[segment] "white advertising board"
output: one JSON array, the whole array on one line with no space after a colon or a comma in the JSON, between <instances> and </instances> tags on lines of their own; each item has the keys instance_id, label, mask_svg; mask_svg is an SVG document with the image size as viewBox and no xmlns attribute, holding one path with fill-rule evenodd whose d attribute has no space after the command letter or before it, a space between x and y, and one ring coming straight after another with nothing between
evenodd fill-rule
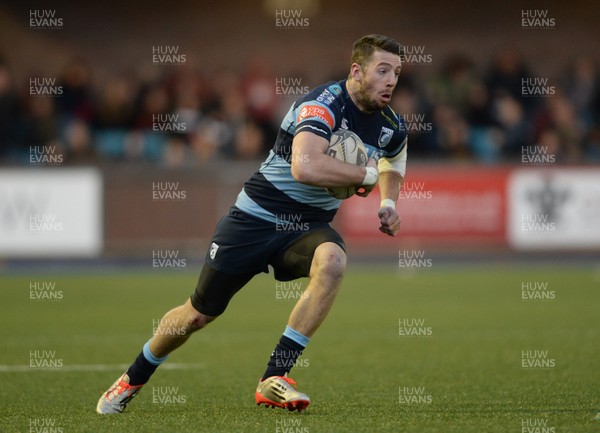
<instances>
[{"instance_id":1,"label":"white advertising board","mask_svg":"<svg viewBox=\"0 0 600 433\"><path fill-rule=\"evenodd\" d=\"M46 257L50 256L67 257L92 257L101 254L103 243L103 218L102 211L103 191L102 174L94 168L56 169L33 169L12 169L0 170L0 257Z\"/></svg>"},{"instance_id":2,"label":"white advertising board","mask_svg":"<svg viewBox=\"0 0 600 433\"><path fill-rule=\"evenodd\" d=\"M542 168L515 170L508 178L508 223L507 227L509 244L516 249L579 249L600 248L600 170L587 168L571 169L557 169Z\"/></svg>"}]
</instances>

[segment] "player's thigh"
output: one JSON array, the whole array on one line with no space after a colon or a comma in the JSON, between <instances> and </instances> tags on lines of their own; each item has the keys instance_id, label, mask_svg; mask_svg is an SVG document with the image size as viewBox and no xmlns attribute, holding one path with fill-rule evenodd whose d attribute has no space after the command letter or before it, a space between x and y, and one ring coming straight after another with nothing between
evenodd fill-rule
<instances>
[{"instance_id":1,"label":"player's thigh","mask_svg":"<svg viewBox=\"0 0 600 433\"><path fill-rule=\"evenodd\" d=\"M205 264L200 274L196 288L190 299L192 305L196 310L204 315L216 317L220 315L224 312L233 296L244 286L251 280L255 273L249 273L233 275L227 274L216 270Z\"/></svg>"},{"instance_id":2,"label":"player's thigh","mask_svg":"<svg viewBox=\"0 0 600 433\"><path fill-rule=\"evenodd\" d=\"M328 253L335 251L334 255L342 257L345 264L345 245L343 239L333 228L327 226L317 228L301 235L285 247L272 263L275 273L276 280L287 281L299 278L312 276L311 271L316 253L320 263L320 257Z\"/></svg>"},{"instance_id":3,"label":"player's thigh","mask_svg":"<svg viewBox=\"0 0 600 433\"><path fill-rule=\"evenodd\" d=\"M225 274L255 274L268 271L267 260L268 255L266 248L274 233L273 224L252 218L235 207L230 210L230 213L219 222L211 240L210 245L204 262L213 269Z\"/></svg>"},{"instance_id":4,"label":"player's thigh","mask_svg":"<svg viewBox=\"0 0 600 433\"><path fill-rule=\"evenodd\" d=\"M221 219L213 235L205 260L205 264L199 277L197 286L191 298L192 306L199 312L208 316L217 316L223 313L232 297L255 275L268 270L265 246L271 238L274 231L272 224L252 218L233 206L228 215Z\"/></svg>"}]
</instances>

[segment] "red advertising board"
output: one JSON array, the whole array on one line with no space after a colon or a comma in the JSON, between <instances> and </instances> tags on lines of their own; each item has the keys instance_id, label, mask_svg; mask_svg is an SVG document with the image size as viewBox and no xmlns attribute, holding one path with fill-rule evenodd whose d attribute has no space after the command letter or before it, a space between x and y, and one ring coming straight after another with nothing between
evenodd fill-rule
<instances>
[{"instance_id":1,"label":"red advertising board","mask_svg":"<svg viewBox=\"0 0 600 433\"><path fill-rule=\"evenodd\" d=\"M509 171L504 168L491 168L456 165L457 166L413 167L409 168L397 205L402 221L402 225L396 240L396 245L400 240L439 245L464 244L471 244L506 246L506 184ZM375 191L366 198L356 197L347 200L341 207L336 224L348 242L355 244L388 244L393 239L386 239L378 230L379 225L377 215L380 198L379 191Z\"/></svg>"}]
</instances>

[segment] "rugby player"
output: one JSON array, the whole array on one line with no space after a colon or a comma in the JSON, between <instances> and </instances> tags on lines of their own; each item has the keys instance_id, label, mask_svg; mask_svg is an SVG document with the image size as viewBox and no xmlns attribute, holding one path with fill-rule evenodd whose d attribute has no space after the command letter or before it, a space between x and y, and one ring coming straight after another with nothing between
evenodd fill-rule
<instances>
[{"instance_id":1,"label":"rugby player","mask_svg":"<svg viewBox=\"0 0 600 433\"><path fill-rule=\"evenodd\" d=\"M377 214L381 224L378 230L393 237L401 225L395 205L404 176L407 156L407 138L404 120L388 106L401 69L402 46L391 38L379 35L366 35L353 44L350 70L347 79L318 86L293 104L284 118L274 146L258 171L247 181L230 211L217 225L195 291L185 303L166 313L153 336L145 345L133 363L100 398L96 411L102 414L121 413L168 355L184 343L192 333L203 328L223 313L232 297L258 273L267 272L270 264L278 281L287 281L309 276L309 284L292 311L282 336L273 351L255 393L255 403L301 411L310 404L309 396L297 390L296 382L287 375L329 312L340 286L346 265L345 245L340 235L329 225L342 201L327 193L326 188L359 186L359 195L366 196L378 183L381 196L381 204ZM345 128L356 133L365 144L369 159L366 167L344 163L325 154L332 132ZM300 221L304 230L277 231L278 221Z\"/></svg>"}]
</instances>

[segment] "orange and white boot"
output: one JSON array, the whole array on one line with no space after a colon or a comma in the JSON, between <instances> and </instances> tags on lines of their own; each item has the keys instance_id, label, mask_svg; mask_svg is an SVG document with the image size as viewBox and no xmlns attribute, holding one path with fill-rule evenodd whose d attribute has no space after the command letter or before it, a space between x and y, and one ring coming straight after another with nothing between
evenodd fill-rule
<instances>
[{"instance_id":1,"label":"orange and white boot","mask_svg":"<svg viewBox=\"0 0 600 433\"><path fill-rule=\"evenodd\" d=\"M264 380L259 382L255 394L256 405L264 404L267 407L278 407L285 408L291 411L298 410L299 412L305 409L310 403L309 397L305 394L297 391L296 384L294 380L286 376L271 376Z\"/></svg>"},{"instance_id":2,"label":"orange and white boot","mask_svg":"<svg viewBox=\"0 0 600 433\"><path fill-rule=\"evenodd\" d=\"M134 396L139 392L143 385L139 385L133 386L129 384L129 377L126 372L114 382L114 383L100 398L97 405L96 412L100 414L107 414L122 413L123 411Z\"/></svg>"}]
</instances>

